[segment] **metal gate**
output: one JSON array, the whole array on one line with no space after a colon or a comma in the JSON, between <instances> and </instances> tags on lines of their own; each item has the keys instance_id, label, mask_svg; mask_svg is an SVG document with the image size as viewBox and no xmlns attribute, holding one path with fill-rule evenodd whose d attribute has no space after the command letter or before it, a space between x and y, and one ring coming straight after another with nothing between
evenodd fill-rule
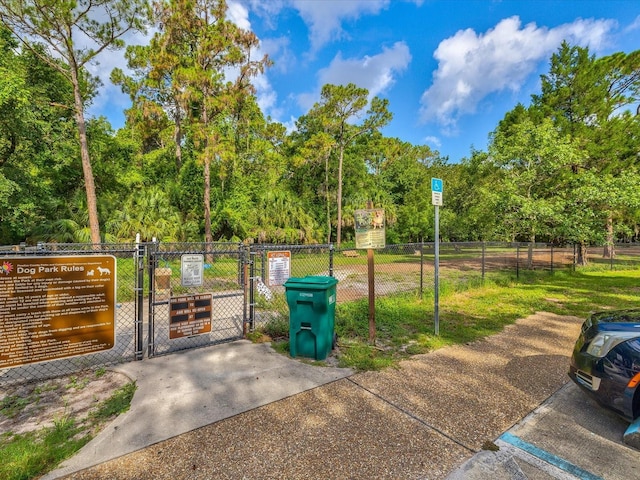
<instances>
[{"instance_id":1,"label":"metal gate","mask_svg":"<svg viewBox=\"0 0 640 480\"><path fill-rule=\"evenodd\" d=\"M236 340L243 337L246 313L245 290L245 278L246 250L241 244L229 243L146 243L148 262L148 319L142 321L148 325L147 352L149 357Z\"/></svg>"},{"instance_id":2,"label":"metal gate","mask_svg":"<svg viewBox=\"0 0 640 480\"><path fill-rule=\"evenodd\" d=\"M0 384L48 378L96 367L137 360L240 339L250 330L259 329L287 330L288 311L282 282L270 280L269 257L275 252L288 251L292 260L289 275L332 274L333 246L247 246L240 243L183 243L137 242L129 245L41 244L33 248L16 247L0 252L0 256L57 256L108 254L116 257L117 267L115 318L115 347L108 351L26 365L0 370Z\"/></svg>"}]
</instances>

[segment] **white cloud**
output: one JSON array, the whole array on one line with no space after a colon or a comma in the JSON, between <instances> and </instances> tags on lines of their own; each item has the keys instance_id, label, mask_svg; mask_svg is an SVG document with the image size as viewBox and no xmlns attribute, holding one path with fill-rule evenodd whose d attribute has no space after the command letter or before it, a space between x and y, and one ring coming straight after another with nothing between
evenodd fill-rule
<instances>
[{"instance_id":1,"label":"white cloud","mask_svg":"<svg viewBox=\"0 0 640 480\"><path fill-rule=\"evenodd\" d=\"M227 6L227 18L236 25L240 28L244 30L251 30L251 24L249 20L249 12L247 8L243 5L237 2L230 1Z\"/></svg>"},{"instance_id":2,"label":"white cloud","mask_svg":"<svg viewBox=\"0 0 640 480\"><path fill-rule=\"evenodd\" d=\"M306 93L298 96L298 103L304 110L308 110L319 99L319 92L324 84L344 85L351 83L368 90L370 99L388 90L394 83L397 76L407 68L412 58L408 46L403 42L397 42L390 48L384 47L381 53L373 56L366 56L362 58L355 58L343 59L340 53L335 56L328 67L318 72L318 87L316 93Z\"/></svg>"},{"instance_id":3,"label":"white cloud","mask_svg":"<svg viewBox=\"0 0 640 480\"><path fill-rule=\"evenodd\" d=\"M297 65L296 58L290 47L290 39L286 37L279 37L261 40L261 48L274 62L270 70L275 70L285 74Z\"/></svg>"},{"instance_id":4,"label":"white cloud","mask_svg":"<svg viewBox=\"0 0 640 480\"><path fill-rule=\"evenodd\" d=\"M278 16L283 9L287 7L288 0L242 0L250 6L250 10L260 16L271 25L271 27L275 29L275 25Z\"/></svg>"},{"instance_id":5,"label":"white cloud","mask_svg":"<svg viewBox=\"0 0 640 480\"><path fill-rule=\"evenodd\" d=\"M640 29L640 15L638 15L635 19L630 25L625 28L625 32L627 33Z\"/></svg>"},{"instance_id":6,"label":"white cloud","mask_svg":"<svg viewBox=\"0 0 640 480\"><path fill-rule=\"evenodd\" d=\"M293 7L297 9L300 15L310 30L310 40L313 52L317 51L322 46L334 40L348 38L347 33L343 30L341 25L344 20L357 20L361 15L376 14L389 5L390 0L361 0L339 1L322 1L292 0Z\"/></svg>"},{"instance_id":7,"label":"white cloud","mask_svg":"<svg viewBox=\"0 0 640 480\"><path fill-rule=\"evenodd\" d=\"M515 16L501 21L492 29L481 35L471 29L461 30L451 37L442 41L434 53L434 57L438 62L438 68L433 75L433 84L421 95L421 121L435 121L449 134L455 133L457 121L461 116L474 113L480 101L491 93L507 90L517 92L530 75L535 72L541 61L546 60L557 50L563 40L576 45L587 46L593 51L598 51L606 45L607 35L617 24L611 20L579 20L553 28L539 27L532 23L522 27L519 17Z\"/></svg>"},{"instance_id":8,"label":"white cloud","mask_svg":"<svg viewBox=\"0 0 640 480\"><path fill-rule=\"evenodd\" d=\"M436 147L436 150L440 148L442 144L439 138L434 136L428 136L424 138L424 142L429 145Z\"/></svg>"},{"instance_id":9,"label":"white cloud","mask_svg":"<svg viewBox=\"0 0 640 480\"><path fill-rule=\"evenodd\" d=\"M127 74L133 73L129 70L125 56L125 49L103 51L96 59L96 61L87 65L87 69L91 75L99 77L103 85L98 92L87 112L90 115L104 115L103 110L115 111L122 112L131 106L130 97L122 92L120 87L113 84L110 79L111 72L116 68L123 70ZM144 45L148 44L150 38L155 33L155 29L151 29L145 34L138 32L131 32L123 37L126 45ZM124 115L117 115L117 120L124 120ZM123 125L113 125L114 128L119 128Z\"/></svg>"}]
</instances>

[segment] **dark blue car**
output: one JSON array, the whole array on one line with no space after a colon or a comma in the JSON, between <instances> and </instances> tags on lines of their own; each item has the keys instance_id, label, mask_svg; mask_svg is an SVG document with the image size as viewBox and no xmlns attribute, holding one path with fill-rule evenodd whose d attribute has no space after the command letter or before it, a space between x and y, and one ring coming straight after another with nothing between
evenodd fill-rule
<instances>
[{"instance_id":1,"label":"dark blue car","mask_svg":"<svg viewBox=\"0 0 640 480\"><path fill-rule=\"evenodd\" d=\"M602 405L613 410L628 421L632 421L640 416L640 309L593 313L583 324L580 335L575 345L570 364L569 377Z\"/></svg>"}]
</instances>

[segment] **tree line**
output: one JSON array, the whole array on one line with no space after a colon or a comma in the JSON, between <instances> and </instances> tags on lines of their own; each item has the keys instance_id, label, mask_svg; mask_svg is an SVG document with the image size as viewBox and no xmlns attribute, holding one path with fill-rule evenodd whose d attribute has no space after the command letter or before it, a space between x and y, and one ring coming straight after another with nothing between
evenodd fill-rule
<instances>
[{"instance_id":1,"label":"tree line","mask_svg":"<svg viewBox=\"0 0 640 480\"><path fill-rule=\"evenodd\" d=\"M586 48L563 43L550 58L548 72L541 76L540 90L527 105L516 104L489 134L488 151L472 150L469 157L453 163L425 145L416 145L381 134L393 115L389 102L356 85L324 85L319 101L297 120L293 131L265 116L258 105L253 81L273 63L268 57L253 58L259 39L228 20L226 1L159 0L150 7L145 0L82 0L41 4L32 0L0 0L0 244L47 242L131 242L139 232L143 240L184 241L242 241L266 243L298 243L351 242L354 236L353 212L369 204L385 209L388 244L433 240L434 214L430 196L431 177L445 179L444 206L439 213L442 241L520 241L611 245L616 241L638 240L640 220L640 51L597 57ZM111 48L124 48L123 35L154 26L148 45L125 47L130 75L116 68L110 77L131 99L124 128L114 131L106 118L86 118L85 111L102 86L85 68ZM77 43L80 34L91 41L85 47Z\"/></svg>"}]
</instances>

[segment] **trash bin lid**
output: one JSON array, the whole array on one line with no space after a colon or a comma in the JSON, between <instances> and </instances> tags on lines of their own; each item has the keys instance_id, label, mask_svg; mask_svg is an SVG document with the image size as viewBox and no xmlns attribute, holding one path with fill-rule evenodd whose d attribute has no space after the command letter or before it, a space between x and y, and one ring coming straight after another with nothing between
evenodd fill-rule
<instances>
[{"instance_id":1,"label":"trash bin lid","mask_svg":"<svg viewBox=\"0 0 640 480\"><path fill-rule=\"evenodd\" d=\"M285 288L294 288L303 289L322 290L327 289L337 284L339 282L334 277L326 276L308 276L304 277L290 277L284 284Z\"/></svg>"}]
</instances>

